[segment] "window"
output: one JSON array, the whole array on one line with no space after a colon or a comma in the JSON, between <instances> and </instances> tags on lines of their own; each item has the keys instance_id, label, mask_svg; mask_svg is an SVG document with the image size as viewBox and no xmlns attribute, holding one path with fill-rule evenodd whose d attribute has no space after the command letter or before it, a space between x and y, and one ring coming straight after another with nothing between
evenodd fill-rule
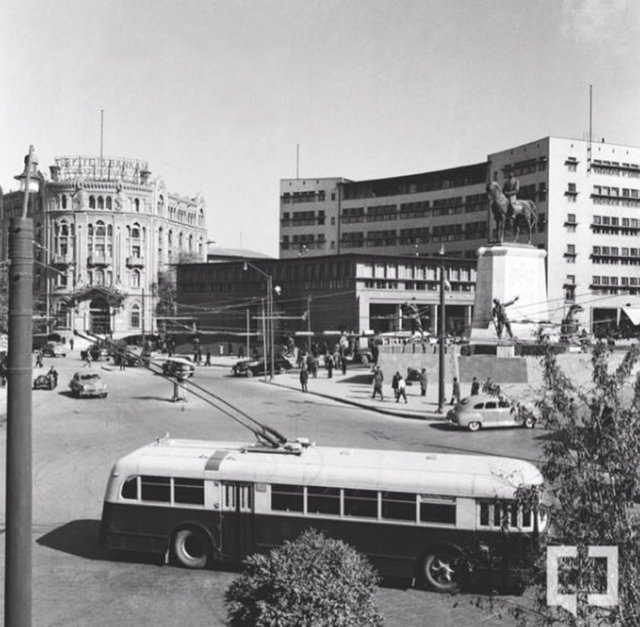
<instances>
[{"instance_id":1,"label":"window","mask_svg":"<svg viewBox=\"0 0 640 627\"><path fill-rule=\"evenodd\" d=\"M575 245L571 244L567 244L567 254L572 255L576 254L575 253Z\"/></svg>"},{"instance_id":2,"label":"window","mask_svg":"<svg viewBox=\"0 0 640 627\"><path fill-rule=\"evenodd\" d=\"M170 481L171 483L170 477L148 476L143 475L141 478L141 499L147 501L170 502L171 498Z\"/></svg>"},{"instance_id":3,"label":"window","mask_svg":"<svg viewBox=\"0 0 640 627\"><path fill-rule=\"evenodd\" d=\"M292 511L303 512L303 487L299 486L284 484L274 484L271 488L271 509L281 511Z\"/></svg>"},{"instance_id":4,"label":"window","mask_svg":"<svg viewBox=\"0 0 640 627\"><path fill-rule=\"evenodd\" d=\"M140 286L140 272L136 270L133 270L131 274L131 286L134 288L139 288Z\"/></svg>"},{"instance_id":5,"label":"window","mask_svg":"<svg viewBox=\"0 0 640 627\"><path fill-rule=\"evenodd\" d=\"M426 522L452 524L456 524L456 506L454 498L449 502L442 502L446 499L438 498L427 498L423 496L420 503L420 522Z\"/></svg>"},{"instance_id":6,"label":"window","mask_svg":"<svg viewBox=\"0 0 640 627\"><path fill-rule=\"evenodd\" d=\"M130 326L133 328L140 328L140 305L134 304L131 309L130 316Z\"/></svg>"},{"instance_id":7,"label":"window","mask_svg":"<svg viewBox=\"0 0 640 627\"><path fill-rule=\"evenodd\" d=\"M340 515L340 489L336 488L320 487L311 486L307 488L307 512L310 514L325 514Z\"/></svg>"},{"instance_id":8,"label":"window","mask_svg":"<svg viewBox=\"0 0 640 627\"><path fill-rule=\"evenodd\" d=\"M137 477L133 476L126 479L122 486L121 493L122 498L127 499L138 499L138 484Z\"/></svg>"},{"instance_id":9,"label":"window","mask_svg":"<svg viewBox=\"0 0 640 627\"><path fill-rule=\"evenodd\" d=\"M175 503L179 503L197 505L204 505L204 481L198 479L178 478L174 478L174 499Z\"/></svg>"},{"instance_id":10,"label":"window","mask_svg":"<svg viewBox=\"0 0 640 627\"><path fill-rule=\"evenodd\" d=\"M364 490L344 489L344 515L362 517L377 518L377 491Z\"/></svg>"},{"instance_id":11,"label":"window","mask_svg":"<svg viewBox=\"0 0 640 627\"><path fill-rule=\"evenodd\" d=\"M405 520L415 522L416 518L416 494L400 492L382 492L381 496L382 508L381 510L382 518L397 520Z\"/></svg>"}]
</instances>

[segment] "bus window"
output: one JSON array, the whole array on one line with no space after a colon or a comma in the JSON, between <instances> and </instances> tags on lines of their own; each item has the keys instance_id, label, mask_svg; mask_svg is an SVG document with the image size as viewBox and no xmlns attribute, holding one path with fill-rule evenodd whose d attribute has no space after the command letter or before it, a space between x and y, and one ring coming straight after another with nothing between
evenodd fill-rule
<instances>
[{"instance_id":1,"label":"bus window","mask_svg":"<svg viewBox=\"0 0 640 627\"><path fill-rule=\"evenodd\" d=\"M480 503L480 526L489 526L489 504L485 502Z\"/></svg>"},{"instance_id":2,"label":"bus window","mask_svg":"<svg viewBox=\"0 0 640 627\"><path fill-rule=\"evenodd\" d=\"M283 484L274 484L271 488L271 506L272 510L299 512L303 511L304 490L302 486Z\"/></svg>"},{"instance_id":3,"label":"bus window","mask_svg":"<svg viewBox=\"0 0 640 627\"><path fill-rule=\"evenodd\" d=\"M174 478L174 499L175 503L199 505L204 505L204 480L181 478Z\"/></svg>"},{"instance_id":4,"label":"bus window","mask_svg":"<svg viewBox=\"0 0 640 627\"><path fill-rule=\"evenodd\" d=\"M340 489L336 488L320 487L311 486L307 488L307 512L310 514L325 514L340 515Z\"/></svg>"},{"instance_id":5,"label":"bus window","mask_svg":"<svg viewBox=\"0 0 640 627\"><path fill-rule=\"evenodd\" d=\"M169 477L151 476L141 476L141 499L144 501L171 502L171 480Z\"/></svg>"},{"instance_id":6,"label":"bus window","mask_svg":"<svg viewBox=\"0 0 640 627\"><path fill-rule=\"evenodd\" d=\"M344 489L344 516L353 516L373 518L377 518L378 491L366 490Z\"/></svg>"},{"instance_id":7,"label":"bus window","mask_svg":"<svg viewBox=\"0 0 640 627\"><path fill-rule=\"evenodd\" d=\"M239 487L239 505L240 511L249 512L253 510L253 484L240 484Z\"/></svg>"},{"instance_id":8,"label":"bus window","mask_svg":"<svg viewBox=\"0 0 640 627\"><path fill-rule=\"evenodd\" d=\"M456 503L448 503L426 502L420 502L420 521L423 522L451 524L456 524Z\"/></svg>"},{"instance_id":9,"label":"bus window","mask_svg":"<svg viewBox=\"0 0 640 627\"><path fill-rule=\"evenodd\" d=\"M397 492L382 492L382 518L398 520L403 520L416 522L416 494Z\"/></svg>"},{"instance_id":10,"label":"bus window","mask_svg":"<svg viewBox=\"0 0 640 627\"><path fill-rule=\"evenodd\" d=\"M137 476L129 477L124 481L122 486L121 493L122 498L126 499L130 499L137 500L138 496L138 487Z\"/></svg>"}]
</instances>

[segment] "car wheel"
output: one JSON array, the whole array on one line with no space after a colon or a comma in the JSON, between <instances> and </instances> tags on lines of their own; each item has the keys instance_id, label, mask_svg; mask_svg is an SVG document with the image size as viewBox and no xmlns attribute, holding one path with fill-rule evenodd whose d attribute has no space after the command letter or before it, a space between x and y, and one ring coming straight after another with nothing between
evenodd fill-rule
<instances>
[{"instance_id":1,"label":"car wheel","mask_svg":"<svg viewBox=\"0 0 640 627\"><path fill-rule=\"evenodd\" d=\"M457 591L460 586L462 571L462 561L460 553L452 547L439 547L429 552L424 559L422 569L422 573L426 586L437 592L450 593Z\"/></svg>"},{"instance_id":2,"label":"car wheel","mask_svg":"<svg viewBox=\"0 0 640 627\"><path fill-rule=\"evenodd\" d=\"M186 568L195 569L201 569L205 567L209 558L210 550L209 541L202 531L194 529L184 529L177 532L174 536L172 544L173 552L179 564Z\"/></svg>"},{"instance_id":3,"label":"car wheel","mask_svg":"<svg viewBox=\"0 0 640 627\"><path fill-rule=\"evenodd\" d=\"M477 421L473 421L468 424L468 430L472 432L476 432L480 430L481 426L481 423Z\"/></svg>"},{"instance_id":4,"label":"car wheel","mask_svg":"<svg viewBox=\"0 0 640 627\"><path fill-rule=\"evenodd\" d=\"M369 362L369 358L366 354L362 354L360 357L360 363L364 365L367 365Z\"/></svg>"},{"instance_id":5,"label":"car wheel","mask_svg":"<svg viewBox=\"0 0 640 627\"><path fill-rule=\"evenodd\" d=\"M527 429L530 429L534 427L535 421L533 417L529 416L527 417L526 417L523 423L523 427Z\"/></svg>"}]
</instances>

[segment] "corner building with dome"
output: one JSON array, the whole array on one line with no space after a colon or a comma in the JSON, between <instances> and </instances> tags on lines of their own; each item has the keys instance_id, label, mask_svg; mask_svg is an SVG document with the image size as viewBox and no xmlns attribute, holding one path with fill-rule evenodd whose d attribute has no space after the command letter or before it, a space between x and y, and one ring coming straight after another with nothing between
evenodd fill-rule
<instances>
[{"instance_id":1,"label":"corner building with dome","mask_svg":"<svg viewBox=\"0 0 640 627\"><path fill-rule=\"evenodd\" d=\"M162 177L152 177L147 162L127 158L99 157L56 157L48 179L39 171L39 190L30 197L29 214L33 219L34 237L34 305L38 318L47 321L47 331L71 335L75 331L120 337L157 331L158 282L160 273L187 255L192 261L204 261L206 257L205 201L201 195L189 197L168 192ZM0 219L2 226L0 253L2 259L8 259L8 232L11 217L21 215L23 196L21 192L4 193Z\"/></svg>"}]
</instances>

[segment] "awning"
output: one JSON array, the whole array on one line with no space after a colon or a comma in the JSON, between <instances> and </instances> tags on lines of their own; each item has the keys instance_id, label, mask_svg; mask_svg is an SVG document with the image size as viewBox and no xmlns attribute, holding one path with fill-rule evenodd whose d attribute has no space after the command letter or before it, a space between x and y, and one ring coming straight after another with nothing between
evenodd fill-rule
<instances>
[{"instance_id":1,"label":"awning","mask_svg":"<svg viewBox=\"0 0 640 627\"><path fill-rule=\"evenodd\" d=\"M623 312L627 315L631 322L635 326L640 325L640 307L623 307Z\"/></svg>"}]
</instances>

